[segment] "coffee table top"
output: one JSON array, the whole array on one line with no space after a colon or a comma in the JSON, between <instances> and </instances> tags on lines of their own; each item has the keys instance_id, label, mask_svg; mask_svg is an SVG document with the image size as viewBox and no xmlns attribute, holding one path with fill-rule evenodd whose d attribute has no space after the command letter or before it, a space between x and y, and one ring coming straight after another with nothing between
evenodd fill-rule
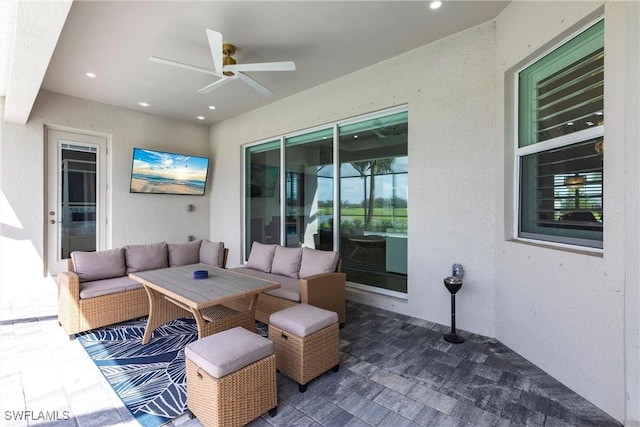
<instances>
[{"instance_id":1,"label":"coffee table top","mask_svg":"<svg viewBox=\"0 0 640 427\"><path fill-rule=\"evenodd\" d=\"M204 264L193 264L183 266L138 272L128 274L131 278L140 282L144 285L156 290L194 309L201 309L220 304L224 302L266 291L279 288L279 283L257 278ZM207 270L210 276L205 279L193 279L193 273L198 270Z\"/></svg>"}]
</instances>

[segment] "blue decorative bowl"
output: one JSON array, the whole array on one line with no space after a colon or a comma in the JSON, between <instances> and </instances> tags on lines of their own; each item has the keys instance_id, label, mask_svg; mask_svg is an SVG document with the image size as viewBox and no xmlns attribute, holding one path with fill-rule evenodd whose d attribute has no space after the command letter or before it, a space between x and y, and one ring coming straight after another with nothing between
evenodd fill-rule
<instances>
[{"instance_id":1,"label":"blue decorative bowl","mask_svg":"<svg viewBox=\"0 0 640 427\"><path fill-rule=\"evenodd\" d=\"M208 271L206 270L198 270L193 272L193 277L195 280L204 279L208 278Z\"/></svg>"}]
</instances>

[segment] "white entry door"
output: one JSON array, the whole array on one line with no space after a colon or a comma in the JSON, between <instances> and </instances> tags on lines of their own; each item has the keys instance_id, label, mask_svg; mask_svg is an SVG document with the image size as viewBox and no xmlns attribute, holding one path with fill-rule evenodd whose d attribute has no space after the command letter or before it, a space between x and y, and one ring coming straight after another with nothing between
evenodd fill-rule
<instances>
[{"instance_id":1,"label":"white entry door","mask_svg":"<svg viewBox=\"0 0 640 427\"><path fill-rule=\"evenodd\" d=\"M47 152L47 209L46 213L47 231L47 269L50 276L67 270L67 259L72 251L93 251L105 248L107 232L107 189L106 170L107 138L101 136L89 135L47 128L46 136Z\"/></svg>"}]
</instances>

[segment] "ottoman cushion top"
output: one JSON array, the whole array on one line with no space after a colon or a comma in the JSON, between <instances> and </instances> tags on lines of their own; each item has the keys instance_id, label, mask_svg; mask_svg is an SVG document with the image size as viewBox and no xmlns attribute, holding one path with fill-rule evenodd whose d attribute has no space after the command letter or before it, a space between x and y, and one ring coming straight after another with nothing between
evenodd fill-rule
<instances>
[{"instance_id":1,"label":"ottoman cushion top","mask_svg":"<svg viewBox=\"0 0 640 427\"><path fill-rule=\"evenodd\" d=\"M272 354L274 350L273 342L241 327L236 327L231 329L199 339L188 344L185 348L185 357L193 362L212 376L216 378L221 378Z\"/></svg>"},{"instance_id":2,"label":"ottoman cushion top","mask_svg":"<svg viewBox=\"0 0 640 427\"><path fill-rule=\"evenodd\" d=\"M270 315L269 323L283 330L293 334L299 337L305 337L338 322L338 317L337 313L307 304L300 304L281 310Z\"/></svg>"}]
</instances>

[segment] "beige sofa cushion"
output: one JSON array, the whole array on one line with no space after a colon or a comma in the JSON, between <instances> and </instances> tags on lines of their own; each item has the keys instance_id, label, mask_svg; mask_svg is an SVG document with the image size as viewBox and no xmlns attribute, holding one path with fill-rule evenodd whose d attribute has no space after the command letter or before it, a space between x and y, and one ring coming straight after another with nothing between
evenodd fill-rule
<instances>
[{"instance_id":1,"label":"beige sofa cushion","mask_svg":"<svg viewBox=\"0 0 640 427\"><path fill-rule=\"evenodd\" d=\"M109 250L93 252L87 252L75 251L71 253L71 257L74 268L74 272L78 275L81 282L98 280L116 277L124 276L126 267L125 264L125 255L123 247Z\"/></svg>"},{"instance_id":2,"label":"beige sofa cushion","mask_svg":"<svg viewBox=\"0 0 640 427\"><path fill-rule=\"evenodd\" d=\"M212 242L208 240L203 240L200 247L199 256L199 262L206 264L211 265L218 267L223 267L224 263L224 242Z\"/></svg>"},{"instance_id":3,"label":"beige sofa cushion","mask_svg":"<svg viewBox=\"0 0 640 427\"><path fill-rule=\"evenodd\" d=\"M149 244L131 245L125 246L125 253L127 269L126 274L142 271L165 268L169 267L168 258L168 247L166 242L158 242L160 243Z\"/></svg>"},{"instance_id":4,"label":"beige sofa cushion","mask_svg":"<svg viewBox=\"0 0 640 427\"><path fill-rule=\"evenodd\" d=\"M318 274L335 272L339 258L338 253L333 251L325 251L313 249L305 247L303 248L301 264L299 274L299 278L304 278Z\"/></svg>"},{"instance_id":5,"label":"beige sofa cushion","mask_svg":"<svg viewBox=\"0 0 640 427\"><path fill-rule=\"evenodd\" d=\"M262 271L267 273L271 272L272 264L275 254L277 245L273 244L265 244L255 241L254 241L252 245L248 260L245 266L253 269Z\"/></svg>"},{"instance_id":6,"label":"beige sofa cushion","mask_svg":"<svg viewBox=\"0 0 640 427\"><path fill-rule=\"evenodd\" d=\"M143 288L142 284L126 276L122 276L113 278L83 282L80 283L80 299L84 299L96 297L109 294Z\"/></svg>"},{"instance_id":7,"label":"beige sofa cushion","mask_svg":"<svg viewBox=\"0 0 640 427\"><path fill-rule=\"evenodd\" d=\"M300 302L301 298L300 291L300 279L293 278L285 276L268 273L245 267L231 269L235 272L246 274L255 277L279 283L281 287L277 289L266 292L267 294L296 302Z\"/></svg>"},{"instance_id":8,"label":"beige sofa cushion","mask_svg":"<svg viewBox=\"0 0 640 427\"><path fill-rule=\"evenodd\" d=\"M198 263L200 258L200 252L202 240L197 240L197 241L182 243L168 243L169 267L193 264Z\"/></svg>"},{"instance_id":9,"label":"beige sofa cushion","mask_svg":"<svg viewBox=\"0 0 640 427\"><path fill-rule=\"evenodd\" d=\"M299 272L302 255L302 248L290 248L278 245L276 248L271 268L271 273L283 275L288 277L297 278L299 277Z\"/></svg>"}]
</instances>

